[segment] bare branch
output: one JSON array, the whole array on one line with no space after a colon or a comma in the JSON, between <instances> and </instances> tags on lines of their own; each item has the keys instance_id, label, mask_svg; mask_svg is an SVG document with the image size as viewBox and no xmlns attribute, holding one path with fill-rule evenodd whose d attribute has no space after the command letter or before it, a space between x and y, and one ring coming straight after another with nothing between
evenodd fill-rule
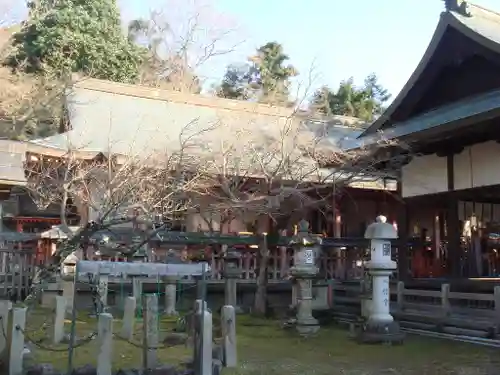
<instances>
[{"instance_id":1,"label":"bare branch","mask_svg":"<svg viewBox=\"0 0 500 375\"><path fill-rule=\"evenodd\" d=\"M147 46L151 55L142 68L141 83L153 86L184 92L199 92L201 88L201 79L197 74L199 68L210 60L233 52L242 42L238 40L234 42L236 31L231 22L221 14L217 13L211 5L200 0L181 1L175 0L170 0L159 9L152 10L148 20L136 20L131 23L129 30L131 38Z\"/></svg>"}]
</instances>

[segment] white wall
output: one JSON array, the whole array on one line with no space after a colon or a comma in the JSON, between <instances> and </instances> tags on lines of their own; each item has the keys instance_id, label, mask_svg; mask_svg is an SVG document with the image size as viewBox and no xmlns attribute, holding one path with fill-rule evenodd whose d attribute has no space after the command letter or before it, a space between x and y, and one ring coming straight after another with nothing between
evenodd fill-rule
<instances>
[{"instance_id":1,"label":"white wall","mask_svg":"<svg viewBox=\"0 0 500 375\"><path fill-rule=\"evenodd\" d=\"M463 152L454 156L454 185L456 190L500 184L500 144L494 141L478 144L465 148Z\"/></svg>"},{"instance_id":2,"label":"white wall","mask_svg":"<svg viewBox=\"0 0 500 375\"><path fill-rule=\"evenodd\" d=\"M435 155L426 155L424 156L414 157L410 163L403 167L402 172L402 193L403 197L411 197L423 195L432 194L448 191L447 174L447 159L444 157L439 157Z\"/></svg>"}]
</instances>

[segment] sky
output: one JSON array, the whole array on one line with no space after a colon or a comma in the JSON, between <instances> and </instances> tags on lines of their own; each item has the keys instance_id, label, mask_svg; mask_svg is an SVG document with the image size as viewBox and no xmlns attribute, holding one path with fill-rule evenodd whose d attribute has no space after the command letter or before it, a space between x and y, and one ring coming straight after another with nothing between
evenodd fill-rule
<instances>
[{"instance_id":1,"label":"sky","mask_svg":"<svg viewBox=\"0 0 500 375\"><path fill-rule=\"evenodd\" d=\"M167 19L181 28L186 18L185 14L192 11L186 4L190 3L203 8L205 16L200 24L207 29L235 30L227 39L227 46L237 45L234 52L217 57L200 66L199 72L208 83L215 83L223 75L225 66L231 63L244 61L259 46L269 41L279 41L290 58L290 62L301 72L295 83L295 92L300 89L300 97L304 96L304 89L309 92L324 84L335 87L344 79L352 77L360 84L367 75L373 72L378 75L382 84L395 96L401 89L419 62L431 38L444 7L443 0L224 0L120 0L124 20L147 16L151 9L163 9ZM500 0L474 0L475 4L500 12ZM0 0L0 4L6 2L19 4L19 0ZM198 34L198 40L206 35Z\"/></svg>"}]
</instances>

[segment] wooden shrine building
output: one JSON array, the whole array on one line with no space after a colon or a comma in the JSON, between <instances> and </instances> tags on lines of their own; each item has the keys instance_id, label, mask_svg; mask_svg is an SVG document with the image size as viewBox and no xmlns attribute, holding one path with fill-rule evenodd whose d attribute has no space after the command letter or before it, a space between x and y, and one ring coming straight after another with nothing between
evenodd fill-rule
<instances>
[{"instance_id":1,"label":"wooden shrine building","mask_svg":"<svg viewBox=\"0 0 500 375\"><path fill-rule=\"evenodd\" d=\"M394 153L406 154L406 164L401 169L401 193L405 204L399 215L398 225L402 244L399 250L400 275L404 278L444 277L461 278L500 277L500 14L465 2L454 1L441 16L433 37L420 63L400 93L384 114L371 125L359 138L361 144L369 144L378 132L391 139L397 139L401 146L395 148ZM423 239L423 246L409 250L407 238L413 236Z\"/></svg>"}]
</instances>

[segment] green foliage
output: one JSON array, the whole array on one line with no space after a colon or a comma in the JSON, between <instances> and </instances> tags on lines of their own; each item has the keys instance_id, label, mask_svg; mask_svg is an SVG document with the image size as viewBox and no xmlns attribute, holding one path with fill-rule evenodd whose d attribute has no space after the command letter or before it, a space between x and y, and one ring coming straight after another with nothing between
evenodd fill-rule
<instances>
[{"instance_id":1,"label":"green foliage","mask_svg":"<svg viewBox=\"0 0 500 375\"><path fill-rule=\"evenodd\" d=\"M257 54L249 58L254 63L251 72L251 82L252 88L258 90L258 100L265 103L282 104L288 104L289 98L290 79L298 74L297 70L291 65L284 65L289 60L289 56L284 53L283 46L276 42L269 42L257 49Z\"/></svg>"},{"instance_id":2,"label":"green foliage","mask_svg":"<svg viewBox=\"0 0 500 375\"><path fill-rule=\"evenodd\" d=\"M336 91L326 86L325 86L314 93L312 101L312 107L319 112L325 115L340 115L356 117L368 122L373 120L383 112L385 108L384 106L391 96L388 92L378 81L378 77L374 74L370 74L365 80L363 86L359 87L355 86L352 78L341 82Z\"/></svg>"},{"instance_id":3,"label":"green foliage","mask_svg":"<svg viewBox=\"0 0 500 375\"><path fill-rule=\"evenodd\" d=\"M57 77L74 72L83 73L91 77L122 82L134 82L138 76L138 69L142 59L142 49L127 39L121 28L120 15L116 0L41 0L28 3L30 11L29 18L22 26L20 31L14 35L13 50L6 63L15 69L30 73L45 73L52 74Z\"/></svg>"},{"instance_id":4,"label":"green foliage","mask_svg":"<svg viewBox=\"0 0 500 375\"><path fill-rule=\"evenodd\" d=\"M285 65L289 58L284 52L282 45L276 42L269 42L257 49L256 54L248 58L252 65L230 65L227 69L223 79L216 91L216 95L220 97L243 100L255 99L262 103L290 105L289 97L290 79L298 74L297 70L291 65Z\"/></svg>"},{"instance_id":5,"label":"green foliage","mask_svg":"<svg viewBox=\"0 0 500 375\"><path fill-rule=\"evenodd\" d=\"M237 65L233 64L228 66L220 85L216 90L216 95L223 98L241 100L246 100L250 99L251 93L249 89L250 71L250 67L247 65Z\"/></svg>"}]
</instances>

